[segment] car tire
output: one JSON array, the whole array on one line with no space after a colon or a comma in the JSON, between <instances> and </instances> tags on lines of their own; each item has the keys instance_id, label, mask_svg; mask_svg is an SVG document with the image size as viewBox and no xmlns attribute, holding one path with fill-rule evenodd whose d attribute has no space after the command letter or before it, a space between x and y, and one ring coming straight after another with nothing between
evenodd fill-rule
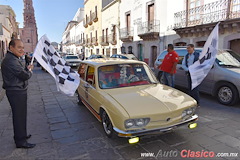
<instances>
[{"instance_id":1,"label":"car tire","mask_svg":"<svg viewBox=\"0 0 240 160\"><path fill-rule=\"evenodd\" d=\"M220 85L219 86L217 89L216 95L218 100L221 104L228 105L232 105L236 104L239 99L238 100L239 94L235 86L229 83L224 83Z\"/></svg>"},{"instance_id":2,"label":"car tire","mask_svg":"<svg viewBox=\"0 0 240 160\"><path fill-rule=\"evenodd\" d=\"M77 90L76 92L77 100L78 105L82 105L83 104L79 94Z\"/></svg>"},{"instance_id":3,"label":"car tire","mask_svg":"<svg viewBox=\"0 0 240 160\"><path fill-rule=\"evenodd\" d=\"M104 131L107 136L107 137L112 138L116 137L116 132L114 131L112 123L108 115L105 110L102 110L101 115L102 124Z\"/></svg>"}]
</instances>

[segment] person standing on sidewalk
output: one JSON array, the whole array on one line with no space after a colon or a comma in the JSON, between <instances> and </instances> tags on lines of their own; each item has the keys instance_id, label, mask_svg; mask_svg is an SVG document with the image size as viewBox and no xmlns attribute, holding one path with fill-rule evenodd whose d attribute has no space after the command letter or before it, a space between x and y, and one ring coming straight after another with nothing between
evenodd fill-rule
<instances>
[{"instance_id":1,"label":"person standing on sidewalk","mask_svg":"<svg viewBox=\"0 0 240 160\"><path fill-rule=\"evenodd\" d=\"M1 65L3 82L3 89L7 90L6 91L6 94L12 110L13 125L14 133L14 140L17 148L31 148L35 147L35 144L27 143L27 139L31 137L31 135L27 135L27 92L28 80L32 75L32 73L33 65L23 66L23 65L20 58L24 55L24 49L23 42L18 39L14 39L16 40L11 40L9 44L9 50L3 60Z\"/></svg>"},{"instance_id":2,"label":"person standing on sidewalk","mask_svg":"<svg viewBox=\"0 0 240 160\"><path fill-rule=\"evenodd\" d=\"M175 79L174 75L176 72L176 67L179 60L179 57L176 51L174 51L174 46L172 44L168 44L168 48L167 49L168 53L164 58L163 62L162 63L159 67L159 69L163 71L162 76L163 82L166 86L167 85L171 87L173 87L175 86L174 81L174 77Z\"/></svg>"},{"instance_id":3,"label":"person standing on sidewalk","mask_svg":"<svg viewBox=\"0 0 240 160\"><path fill-rule=\"evenodd\" d=\"M197 103L199 107L200 98L199 93L198 86L192 90L192 83L191 76L189 70L189 66L193 64L199 59L199 53L194 51L194 45L192 44L188 44L187 47L187 52L188 52L184 57L183 61L182 62L182 67L185 71L187 77L188 85L188 91L190 96L194 98L197 102Z\"/></svg>"}]
</instances>

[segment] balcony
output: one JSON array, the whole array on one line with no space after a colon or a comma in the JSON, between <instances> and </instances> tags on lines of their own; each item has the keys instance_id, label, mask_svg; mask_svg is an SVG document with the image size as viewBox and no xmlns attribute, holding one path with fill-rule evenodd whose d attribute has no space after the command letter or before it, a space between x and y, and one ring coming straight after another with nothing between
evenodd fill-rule
<instances>
[{"instance_id":1,"label":"balcony","mask_svg":"<svg viewBox=\"0 0 240 160\"><path fill-rule=\"evenodd\" d=\"M174 29L189 27L195 26L198 25L208 24L220 21L230 20L233 19L240 18L240 5L239 0L232 1L232 5L229 0L220 0L210 3L194 8L187 10L181 11L174 14L175 23L174 24Z\"/></svg>"},{"instance_id":2,"label":"balcony","mask_svg":"<svg viewBox=\"0 0 240 160\"><path fill-rule=\"evenodd\" d=\"M83 25L86 29L88 26L87 21L88 20L84 18L83 21Z\"/></svg>"},{"instance_id":3,"label":"balcony","mask_svg":"<svg viewBox=\"0 0 240 160\"><path fill-rule=\"evenodd\" d=\"M96 11L92 13L92 20L93 22L97 22L98 20L97 12Z\"/></svg>"},{"instance_id":4,"label":"balcony","mask_svg":"<svg viewBox=\"0 0 240 160\"><path fill-rule=\"evenodd\" d=\"M87 20L88 25L92 25L92 22L91 15L87 17L87 19L88 21Z\"/></svg>"},{"instance_id":5,"label":"balcony","mask_svg":"<svg viewBox=\"0 0 240 160\"><path fill-rule=\"evenodd\" d=\"M144 22L138 26L138 36L142 39L148 41L154 40L158 40L159 39L160 25L160 21L158 20L154 20L150 21Z\"/></svg>"},{"instance_id":6,"label":"balcony","mask_svg":"<svg viewBox=\"0 0 240 160\"><path fill-rule=\"evenodd\" d=\"M132 42L133 40L133 28L132 27L130 28L126 28L128 27L120 29L120 40L124 42Z\"/></svg>"},{"instance_id":7,"label":"balcony","mask_svg":"<svg viewBox=\"0 0 240 160\"><path fill-rule=\"evenodd\" d=\"M117 43L117 38L115 32L114 34L110 34L108 37L109 43L113 44L111 45L116 45Z\"/></svg>"},{"instance_id":8,"label":"balcony","mask_svg":"<svg viewBox=\"0 0 240 160\"><path fill-rule=\"evenodd\" d=\"M210 34L212 29L213 29L217 22L221 21L219 29L219 32L222 34L236 30L238 32L240 32L240 5L239 0L229 1L231 0L221 0L210 3L194 8L175 13L174 16L175 20L174 25L174 29L178 35L179 34L181 37L202 36L206 36Z\"/></svg>"},{"instance_id":9,"label":"balcony","mask_svg":"<svg viewBox=\"0 0 240 160\"><path fill-rule=\"evenodd\" d=\"M101 36L99 37L100 43L102 46L108 46L109 44L108 39L109 38L105 36Z\"/></svg>"},{"instance_id":10,"label":"balcony","mask_svg":"<svg viewBox=\"0 0 240 160\"><path fill-rule=\"evenodd\" d=\"M96 46L98 46L98 39L95 37L93 37L92 40L92 44Z\"/></svg>"}]
</instances>

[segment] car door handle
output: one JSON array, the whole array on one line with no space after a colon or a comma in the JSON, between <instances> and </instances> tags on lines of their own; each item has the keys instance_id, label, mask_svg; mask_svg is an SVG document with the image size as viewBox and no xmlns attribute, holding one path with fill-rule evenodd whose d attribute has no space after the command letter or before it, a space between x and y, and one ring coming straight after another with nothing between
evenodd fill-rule
<instances>
[{"instance_id":1,"label":"car door handle","mask_svg":"<svg viewBox=\"0 0 240 160\"><path fill-rule=\"evenodd\" d=\"M91 86L88 84L84 84L85 89L86 88L89 88Z\"/></svg>"}]
</instances>

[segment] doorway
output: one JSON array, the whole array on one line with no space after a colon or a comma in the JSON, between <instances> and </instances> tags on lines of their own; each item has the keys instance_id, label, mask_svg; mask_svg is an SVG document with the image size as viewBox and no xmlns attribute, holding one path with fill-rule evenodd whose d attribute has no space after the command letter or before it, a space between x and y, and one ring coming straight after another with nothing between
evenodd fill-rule
<instances>
[{"instance_id":1,"label":"doorway","mask_svg":"<svg viewBox=\"0 0 240 160\"><path fill-rule=\"evenodd\" d=\"M143 51L142 44L138 44L138 59L141 61L143 61L143 52L142 54Z\"/></svg>"},{"instance_id":2,"label":"doorway","mask_svg":"<svg viewBox=\"0 0 240 160\"><path fill-rule=\"evenodd\" d=\"M152 46L151 49L151 58L150 67L154 67L155 60L157 59L157 46Z\"/></svg>"}]
</instances>

